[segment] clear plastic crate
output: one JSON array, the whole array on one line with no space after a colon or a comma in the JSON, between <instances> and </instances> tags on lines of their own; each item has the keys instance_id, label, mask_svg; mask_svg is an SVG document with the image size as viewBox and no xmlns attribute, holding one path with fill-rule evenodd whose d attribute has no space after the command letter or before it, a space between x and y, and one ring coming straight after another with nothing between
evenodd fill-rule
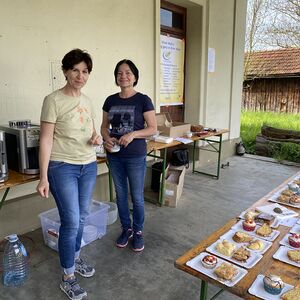
<instances>
[{"instance_id":1,"label":"clear plastic crate","mask_svg":"<svg viewBox=\"0 0 300 300\"><path fill-rule=\"evenodd\" d=\"M83 232L81 247L82 247L100 238L106 234L107 221L109 205L104 203L93 200L90 207L90 213L86 219L85 226ZM40 219L43 233L44 241L46 245L55 250L58 251L58 240L60 224L60 219L57 207L52 209L38 215Z\"/></svg>"}]
</instances>

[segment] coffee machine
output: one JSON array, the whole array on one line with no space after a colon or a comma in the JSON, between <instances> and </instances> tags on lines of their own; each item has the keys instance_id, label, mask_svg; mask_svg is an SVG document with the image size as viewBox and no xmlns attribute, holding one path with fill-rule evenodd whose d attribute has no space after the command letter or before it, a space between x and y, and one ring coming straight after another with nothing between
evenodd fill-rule
<instances>
[{"instance_id":1,"label":"coffee machine","mask_svg":"<svg viewBox=\"0 0 300 300\"><path fill-rule=\"evenodd\" d=\"M5 136L7 155L7 162L8 168L25 174L39 174L39 162L38 158L39 150L39 141L40 129L39 125L31 124L31 120L14 120L9 122L8 126L4 125L0 126L0 130L5 131Z\"/></svg>"},{"instance_id":2,"label":"coffee machine","mask_svg":"<svg viewBox=\"0 0 300 300\"><path fill-rule=\"evenodd\" d=\"M2 131L0 131L0 182L3 182L7 180L8 178L8 173L6 148L5 137L5 133Z\"/></svg>"}]
</instances>

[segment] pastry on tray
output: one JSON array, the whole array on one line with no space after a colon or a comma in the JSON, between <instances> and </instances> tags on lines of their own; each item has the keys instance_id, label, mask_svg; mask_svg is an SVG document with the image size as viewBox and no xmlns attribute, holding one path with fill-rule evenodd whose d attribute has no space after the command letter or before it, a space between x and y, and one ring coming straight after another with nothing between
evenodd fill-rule
<instances>
[{"instance_id":1,"label":"pastry on tray","mask_svg":"<svg viewBox=\"0 0 300 300\"><path fill-rule=\"evenodd\" d=\"M217 251L222 254L226 256L231 256L236 248L235 244L228 242L230 241L224 240L220 242L219 242L216 247Z\"/></svg>"},{"instance_id":2,"label":"pastry on tray","mask_svg":"<svg viewBox=\"0 0 300 300\"><path fill-rule=\"evenodd\" d=\"M287 189L283 191L282 190L281 195L291 196L294 195L294 192L289 189Z\"/></svg>"},{"instance_id":3,"label":"pastry on tray","mask_svg":"<svg viewBox=\"0 0 300 300\"><path fill-rule=\"evenodd\" d=\"M294 195L294 192L289 189L287 189L283 191L282 190L281 195L289 196L289 197Z\"/></svg>"},{"instance_id":4,"label":"pastry on tray","mask_svg":"<svg viewBox=\"0 0 300 300\"><path fill-rule=\"evenodd\" d=\"M289 243L292 247L299 248L300 248L300 234L292 233L288 238Z\"/></svg>"},{"instance_id":5,"label":"pastry on tray","mask_svg":"<svg viewBox=\"0 0 300 300\"><path fill-rule=\"evenodd\" d=\"M264 247L264 243L260 240L254 240L250 242L248 246L247 244L247 248L251 249L252 250L262 250Z\"/></svg>"},{"instance_id":6,"label":"pastry on tray","mask_svg":"<svg viewBox=\"0 0 300 300\"><path fill-rule=\"evenodd\" d=\"M252 241L253 239L253 237L252 237L246 233L239 231L238 231L233 235L232 239L236 242L239 243L243 243Z\"/></svg>"},{"instance_id":7,"label":"pastry on tray","mask_svg":"<svg viewBox=\"0 0 300 300\"><path fill-rule=\"evenodd\" d=\"M300 263L300 250L288 250L287 253L287 255L289 259L298 263Z\"/></svg>"},{"instance_id":8,"label":"pastry on tray","mask_svg":"<svg viewBox=\"0 0 300 300\"><path fill-rule=\"evenodd\" d=\"M300 179L296 179L298 180L294 180L293 183L298 185L299 187L300 185Z\"/></svg>"},{"instance_id":9,"label":"pastry on tray","mask_svg":"<svg viewBox=\"0 0 300 300\"><path fill-rule=\"evenodd\" d=\"M238 270L232 265L224 262L214 270L214 272L218 277L222 279L229 280L233 279L236 274L237 276Z\"/></svg>"},{"instance_id":10,"label":"pastry on tray","mask_svg":"<svg viewBox=\"0 0 300 300\"><path fill-rule=\"evenodd\" d=\"M299 205L300 203L300 195L296 194L292 196L291 196L289 200L290 203L294 205Z\"/></svg>"},{"instance_id":11,"label":"pastry on tray","mask_svg":"<svg viewBox=\"0 0 300 300\"><path fill-rule=\"evenodd\" d=\"M267 223L267 224L271 225L275 219L275 217L266 213L260 213L255 217L255 221L259 224Z\"/></svg>"},{"instance_id":12,"label":"pastry on tray","mask_svg":"<svg viewBox=\"0 0 300 300\"><path fill-rule=\"evenodd\" d=\"M202 264L205 268L212 269L216 266L217 262L217 257L213 255L205 255L202 260Z\"/></svg>"},{"instance_id":13,"label":"pastry on tray","mask_svg":"<svg viewBox=\"0 0 300 300\"><path fill-rule=\"evenodd\" d=\"M272 234L272 230L270 226L266 223L264 223L261 227L256 230L256 234L261 235L259 236L267 237L271 235Z\"/></svg>"},{"instance_id":14,"label":"pastry on tray","mask_svg":"<svg viewBox=\"0 0 300 300\"><path fill-rule=\"evenodd\" d=\"M248 250L244 247L240 247L239 249L235 251L232 257L233 258L236 260L243 262L246 262L247 260L251 255L250 251Z\"/></svg>"},{"instance_id":15,"label":"pastry on tray","mask_svg":"<svg viewBox=\"0 0 300 300\"><path fill-rule=\"evenodd\" d=\"M255 223L254 219L247 219L249 220L244 220L242 224L244 230L249 231L254 231L256 226L256 221Z\"/></svg>"},{"instance_id":16,"label":"pastry on tray","mask_svg":"<svg viewBox=\"0 0 300 300\"><path fill-rule=\"evenodd\" d=\"M284 293L281 297L282 300L299 300L300 298L300 287L296 287Z\"/></svg>"},{"instance_id":17,"label":"pastry on tray","mask_svg":"<svg viewBox=\"0 0 300 300\"><path fill-rule=\"evenodd\" d=\"M285 195L281 195L277 198L277 202L278 201L285 203L289 203L290 201L290 196Z\"/></svg>"},{"instance_id":18,"label":"pastry on tray","mask_svg":"<svg viewBox=\"0 0 300 300\"><path fill-rule=\"evenodd\" d=\"M268 275L263 278L264 288L267 292L273 295L278 295L281 293L284 286L284 284L280 277L275 275Z\"/></svg>"}]
</instances>

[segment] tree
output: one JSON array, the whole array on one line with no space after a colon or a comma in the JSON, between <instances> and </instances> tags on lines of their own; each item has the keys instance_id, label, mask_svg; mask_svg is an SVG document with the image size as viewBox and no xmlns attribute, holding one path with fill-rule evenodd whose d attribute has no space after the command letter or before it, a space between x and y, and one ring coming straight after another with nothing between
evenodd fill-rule
<instances>
[{"instance_id":1,"label":"tree","mask_svg":"<svg viewBox=\"0 0 300 300\"><path fill-rule=\"evenodd\" d=\"M267 28L266 32L269 38L266 41L268 45L273 47L280 48L296 47L300 47L300 0L273 0L270 9L270 22Z\"/></svg>"},{"instance_id":2,"label":"tree","mask_svg":"<svg viewBox=\"0 0 300 300\"><path fill-rule=\"evenodd\" d=\"M266 37L267 20L267 16L269 11L269 0L249 0L248 2L247 19L246 24L245 49L246 55L245 53L244 72L244 80L246 80L248 72L251 68L252 60L252 53L257 50L261 48Z\"/></svg>"}]
</instances>

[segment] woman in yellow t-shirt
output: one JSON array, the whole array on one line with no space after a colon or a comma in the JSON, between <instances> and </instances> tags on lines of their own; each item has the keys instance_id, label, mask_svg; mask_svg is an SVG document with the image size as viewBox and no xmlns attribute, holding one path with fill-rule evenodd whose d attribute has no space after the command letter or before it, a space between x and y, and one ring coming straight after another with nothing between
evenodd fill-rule
<instances>
[{"instance_id":1,"label":"woman in yellow t-shirt","mask_svg":"<svg viewBox=\"0 0 300 300\"><path fill-rule=\"evenodd\" d=\"M85 263L79 256L85 219L88 213L97 173L96 154L92 145L99 145L101 141L94 128L94 112L90 99L81 92L87 81L92 70L92 59L88 53L79 49L74 49L66 54L62 61L62 68L66 81L65 86L45 97L41 113L40 151L39 155L40 171L40 179L37 190L42 197L48 197L50 190L56 202L61 220L58 245L62 275L60 287L70 299L82 299L88 295L77 283L74 272L86 277L92 277L95 272L94 268Z\"/></svg>"}]
</instances>

